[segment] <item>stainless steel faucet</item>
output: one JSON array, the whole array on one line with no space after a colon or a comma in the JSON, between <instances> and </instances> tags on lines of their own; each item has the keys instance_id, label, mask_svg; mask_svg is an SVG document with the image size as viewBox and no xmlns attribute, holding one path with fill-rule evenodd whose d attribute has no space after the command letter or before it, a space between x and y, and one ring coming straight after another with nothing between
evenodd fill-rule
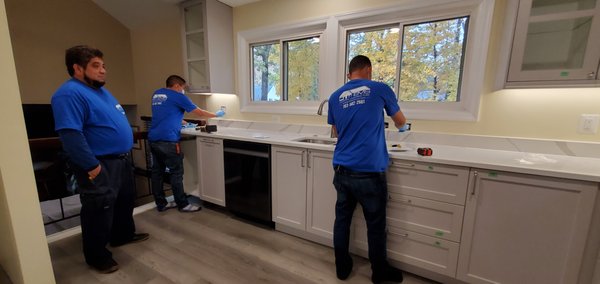
<instances>
[{"instance_id":1,"label":"stainless steel faucet","mask_svg":"<svg viewBox=\"0 0 600 284\"><path fill-rule=\"evenodd\" d=\"M318 115L322 115L323 109L324 104L328 102L328 99L324 99L326 100L323 100L320 104L318 109L317 112Z\"/></svg>"}]
</instances>

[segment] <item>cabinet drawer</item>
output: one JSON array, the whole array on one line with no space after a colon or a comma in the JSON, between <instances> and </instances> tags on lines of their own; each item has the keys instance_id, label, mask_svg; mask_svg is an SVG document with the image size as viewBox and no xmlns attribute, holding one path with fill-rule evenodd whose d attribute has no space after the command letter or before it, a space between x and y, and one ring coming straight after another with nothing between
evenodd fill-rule
<instances>
[{"instance_id":1,"label":"cabinet drawer","mask_svg":"<svg viewBox=\"0 0 600 284\"><path fill-rule=\"evenodd\" d=\"M435 201L409 196L392 193L390 195L387 207L387 225L420 233L422 234L458 242L460 239L464 210L463 206Z\"/></svg>"},{"instance_id":2,"label":"cabinet drawer","mask_svg":"<svg viewBox=\"0 0 600 284\"><path fill-rule=\"evenodd\" d=\"M468 182L469 174L468 168L453 166L435 164L421 163L393 159L388 169L387 178L388 190L389 192L413 196L455 204L464 205Z\"/></svg>"},{"instance_id":3,"label":"cabinet drawer","mask_svg":"<svg viewBox=\"0 0 600 284\"><path fill-rule=\"evenodd\" d=\"M417 233L393 227L388 227L387 242L388 259L392 259L452 277L455 277L458 257L459 244L454 242L432 237ZM354 226L353 235L353 245L364 250L368 250L367 239L367 229L364 220L358 219Z\"/></svg>"}]
</instances>

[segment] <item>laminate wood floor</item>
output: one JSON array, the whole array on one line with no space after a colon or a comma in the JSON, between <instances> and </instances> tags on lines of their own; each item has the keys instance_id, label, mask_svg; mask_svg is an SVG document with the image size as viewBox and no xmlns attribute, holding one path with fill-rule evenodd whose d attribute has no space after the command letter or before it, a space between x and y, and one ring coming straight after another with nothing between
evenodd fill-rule
<instances>
[{"instance_id":1,"label":"laminate wood floor","mask_svg":"<svg viewBox=\"0 0 600 284\"><path fill-rule=\"evenodd\" d=\"M347 281L339 281L335 275L333 251L331 248L241 220L220 209L210 209L205 207L202 211L193 213L181 213L176 210L170 210L160 213L155 210L149 210L135 216L137 231L150 233L151 237L146 241L110 249L113 253L113 258L120 264L120 270L111 274L100 274L91 269L85 264L82 253L81 236L75 235L49 244L55 277L57 283L83 283L87 284L104 283L281 283L370 283L370 267L367 259L353 255L354 269ZM406 273L404 283L409 284L423 284L435 282Z\"/></svg>"}]
</instances>

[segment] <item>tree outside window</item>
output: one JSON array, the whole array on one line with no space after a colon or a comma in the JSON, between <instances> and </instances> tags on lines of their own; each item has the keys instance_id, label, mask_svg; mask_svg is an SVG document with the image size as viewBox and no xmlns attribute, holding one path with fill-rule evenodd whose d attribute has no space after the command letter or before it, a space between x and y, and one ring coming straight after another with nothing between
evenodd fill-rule
<instances>
[{"instance_id":1,"label":"tree outside window","mask_svg":"<svg viewBox=\"0 0 600 284\"><path fill-rule=\"evenodd\" d=\"M319 64L319 37L308 38L264 44L258 44L252 45L252 101L315 101L319 100L318 88Z\"/></svg>"},{"instance_id":2,"label":"tree outside window","mask_svg":"<svg viewBox=\"0 0 600 284\"><path fill-rule=\"evenodd\" d=\"M451 19L424 22L403 26L402 40L400 45L399 28L401 24L347 32L348 47L346 67L351 58L360 54L367 56L371 59L373 66L373 80L384 82L399 92L400 101L427 102L458 102L460 98L460 84L465 47L468 22L469 17L460 17ZM399 49L401 61L397 65ZM400 72L397 71L400 66Z\"/></svg>"}]
</instances>

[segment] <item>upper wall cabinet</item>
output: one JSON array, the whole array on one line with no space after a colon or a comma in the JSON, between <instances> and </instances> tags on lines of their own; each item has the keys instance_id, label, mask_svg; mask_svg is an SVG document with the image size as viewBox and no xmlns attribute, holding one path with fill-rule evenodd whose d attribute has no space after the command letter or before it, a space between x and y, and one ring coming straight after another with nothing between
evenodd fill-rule
<instances>
[{"instance_id":1,"label":"upper wall cabinet","mask_svg":"<svg viewBox=\"0 0 600 284\"><path fill-rule=\"evenodd\" d=\"M600 58L600 3L596 0L521 0L518 5L518 10L506 86L514 86L589 85L598 85L600 81L598 74Z\"/></svg>"},{"instance_id":2,"label":"upper wall cabinet","mask_svg":"<svg viewBox=\"0 0 600 284\"><path fill-rule=\"evenodd\" d=\"M204 0L202 1L187 1L182 4L183 24L182 23L185 72L189 87L189 93L234 93L233 62L233 45L232 8L216 0Z\"/></svg>"}]
</instances>

